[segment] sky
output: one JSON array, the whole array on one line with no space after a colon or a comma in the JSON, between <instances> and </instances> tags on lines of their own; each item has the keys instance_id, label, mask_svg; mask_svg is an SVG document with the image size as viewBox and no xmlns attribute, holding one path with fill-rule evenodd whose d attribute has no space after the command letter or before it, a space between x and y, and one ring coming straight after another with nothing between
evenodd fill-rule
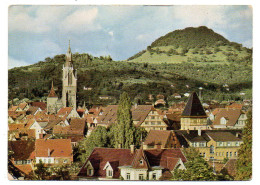
<instances>
[{"instance_id":1,"label":"sky","mask_svg":"<svg viewBox=\"0 0 260 185\"><path fill-rule=\"evenodd\" d=\"M182 6L133 6L128 5L115 6L117 5L97 6L70 6L40 5L28 6L14 5L9 7L8 16L8 68L23 66L33 64L43 60L47 57L52 57L58 54L66 53L70 39L72 52L89 53L94 56L109 55L115 60L125 60L135 54L144 49L156 39L174 30L189 27L207 26L209 28L222 35L229 40L240 43L247 47L252 48L252 7L244 5L227 5L218 6L214 5L194 6L190 5Z\"/></svg>"}]
</instances>

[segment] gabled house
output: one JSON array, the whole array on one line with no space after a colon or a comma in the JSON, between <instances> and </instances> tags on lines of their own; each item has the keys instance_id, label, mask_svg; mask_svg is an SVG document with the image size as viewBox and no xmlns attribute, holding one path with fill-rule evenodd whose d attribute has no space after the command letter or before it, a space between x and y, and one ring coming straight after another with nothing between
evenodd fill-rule
<instances>
[{"instance_id":1,"label":"gabled house","mask_svg":"<svg viewBox=\"0 0 260 185\"><path fill-rule=\"evenodd\" d=\"M20 140L18 141L9 141L8 144L8 151L11 152L12 152L11 157L11 159L10 159L14 166L24 173L24 174L29 175L33 170L33 161L35 158L35 142L33 141Z\"/></svg>"},{"instance_id":2,"label":"gabled house","mask_svg":"<svg viewBox=\"0 0 260 185\"><path fill-rule=\"evenodd\" d=\"M143 148L146 149L159 149L176 148L180 148L181 146L176 135L175 136L175 132L166 130L150 130L143 144Z\"/></svg>"},{"instance_id":3,"label":"gabled house","mask_svg":"<svg viewBox=\"0 0 260 185\"><path fill-rule=\"evenodd\" d=\"M240 109L234 108L226 108L222 109L219 109L217 113L215 115L213 121L212 127L215 129L241 129L245 126L247 118L247 116L245 112Z\"/></svg>"},{"instance_id":4,"label":"gabled house","mask_svg":"<svg viewBox=\"0 0 260 185\"><path fill-rule=\"evenodd\" d=\"M36 164L40 162L40 159L44 164L51 165L64 165L71 164L73 161L73 152L72 148L71 141L70 139L37 139L35 145L35 150Z\"/></svg>"},{"instance_id":5,"label":"gabled house","mask_svg":"<svg viewBox=\"0 0 260 185\"><path fill-rule=\"evenodd\" d=\"M185 169L184 163L187 161L180 149L163 149L149 150L137 149L135 150L133 144L130 149L101 148L95 148L90 155L80 170L78 174L80 180L96 179L103 180L107 179L114 180L118 179L129 180L164 180L160 177L164 177L165 173L172 175L176 169Z\"/></svg>"},{"instance_id":6,"label":"gabled house","mask_svg":"<svg viewBox=\"0 0 260 185\"><path fill-rule=\"evenodd\" d=\"M36 120L32 118L32 119L29 120L25 126L26 129L31 129L35 130L35 135L36 139L39 139L40 138L42 134L46 134L45 129L44 131L44 127L48 124L48 122L44 122L36 121Z\"/></svg>"},{"instance_id":7,"label":"gabled house","mask_svg":"<svg viewBox=\"0 0 260 185\"><path fill-rule=\"evenodd\" d=\"M41 108L37 107L29 106L28 110L26 112L27 115L35 115L40 111L42 111Z\"/></svg>"},{"instance_id":8,"label":"gabled house","mask_svg":"<svg viewBox=\"0 0 260 185\"><path fill-rule=\"evenodd\" d=\"M76 110L72 107L64 107L60 109L57 114L58 117L69 120L71 118L80 118L80 117Z\"/></svg>"},{"instance_id":9,"label":"gabled house","mask_svg":"<svg viewBox=\"0 0 260 185\"><path fill-rule=\"evenodd\" d=\"M146 131L155 130L167 130L168 125L164 122L164 115L160 115L158 111L151 105L138 105L132 107L132 117L134 125L138 127L138 126L143 127Z\"/></svg>"},{"instance_id":10,"label":"gabled house","mask_svg":"<svg viewBox=\"0 0 260 185\"><path fill-rule=\"evenodd\" d=\"M102 108L102 112L101 109L98 113L98 117L94 117L97 119L97 126L101 126L108 127L114 123L116 123L117 117L117 115L118 105L109 105L106 107Z\"/></svg>"},{"instance_id":11,"label":"gabled house","mask_svg":"<svg viewBox=\"0 0 260 185\"><path fill-rule=\"evenodd\" d=\"M15 110L18 111L27 111L29 109L29 105L28 104L24 102L25 103L21 103L19 104L17 109Z\"/></svg>"}]
</instances>

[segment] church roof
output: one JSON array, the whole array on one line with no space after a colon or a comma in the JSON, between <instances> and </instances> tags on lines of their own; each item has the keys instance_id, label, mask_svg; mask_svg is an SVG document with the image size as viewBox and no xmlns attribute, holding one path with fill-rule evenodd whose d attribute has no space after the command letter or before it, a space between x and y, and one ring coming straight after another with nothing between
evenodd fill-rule
<instances>
[{"instance_id":1,"label":"church roof","mask_svg":"<svg viewBox=\"0 0 260 185\"><path fill-rule=\"evenodd\" d=\"M184 117L188 116L188 117L192 116L193 118L193 116L198 117L196 116L201 117L205 117L207 116L200 101L198 96L196 92L193 92L190 96L183 112L182 115Z\"/></svg>"},{"instance_id":2,"label":"church roof","mask_svg":"<svg viewBox=\"0 0 260 185\"><path fill-rule=\"evenodd\" d=\"M48 96L49 97L57 97L57 95L56 95L53 85L53 81L52 83L52 87Z\"/></svg>"}]
</instances>

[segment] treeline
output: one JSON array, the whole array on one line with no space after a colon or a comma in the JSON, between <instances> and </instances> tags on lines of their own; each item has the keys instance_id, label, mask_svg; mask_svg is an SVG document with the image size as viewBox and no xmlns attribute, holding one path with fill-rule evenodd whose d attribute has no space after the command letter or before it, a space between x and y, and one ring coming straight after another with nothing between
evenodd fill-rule
<instances>
[{"instance_id":1,"label":"treeline","mask_svg":"<svg viewBox=\"0 0 260 185\"><path fill-rule=\"evenodd\" d=\"M252 86L252 67L249 65L243 65L235 63L225 64L198 64L186 62L175 64L164 63L158 64L123 62L117 62L113 61L108 57L94 57L88 54L81 54L75 53L73 57L75 69L77 69L78 77L78 91L77 96L78 104L81 105L84 101L88 104L114 104L118 102L119 96L123 91L127 92L132 100L144 103L148 101L148 95L151 94L155 96L162 93L167 98L176 93L182 94L187 92L198 91L198 87L204 87L203 93L204 97L211 99L217 94L221 95L219 101L226 97L237 99L241 98L238 93L245 89L250 89ZM52 58L48 58L33 65L10 69L8 75L8 90L9 100L16 98L20 99L27 98L31 100L37 100L46 98L51 87L52 80L57 93L60 97L62 88L62 67L64 63L64 55L57 55ZM221 86L226 83L230 86L228 91ZM107 99L99 99L104 95L110 97ZM93 88L90 90L83 90L87 87ZM190 86L187 89L186 85Z\"/></svg>"},{"instance_id":2,"label":"treeline","mask_svg":"<svg viewBox=\"0 0 260 185\"><path fill-rule=\"evenodd\" d=\"M151 45L151 47L168 46L175 46L176 48L180 47L185 48L189 48L187 49L198 47L196 48L201 48L214 45L216 44L219 45L225 45L230 43L229 41L219 34L216 33L212 30L204 26L202 26L197 28L189 27L182 30L176 30L167 34L166 35L161 37L154 41Z\"/></svg>"}]
</instances>

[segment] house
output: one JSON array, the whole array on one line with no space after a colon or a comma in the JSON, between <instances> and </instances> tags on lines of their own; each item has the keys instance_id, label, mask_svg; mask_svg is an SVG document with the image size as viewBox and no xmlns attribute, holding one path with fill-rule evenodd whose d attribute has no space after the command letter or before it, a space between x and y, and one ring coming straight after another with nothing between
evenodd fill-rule
<instances>
[{"instance_id":1,"label":"house","mask_svg":"<svg viewBox=\"0 0 260 185\"><path fill-rule=\"evenodd\" d=\"M43 111L38 107L29 106L28 110L26 111L26 115L36 115L38 111Z\"/></svg>"},{"instance_id":2,"label":"house","mask_svg":"<svg viewBox=\"0 0 260 185\"><path fill-rule=\"evenodd\" d=\"M114 123L116 123L117 117L117 115L118 105L109 105L106 107L102 108L102 110L97 110L96 116L98 113L98 116L96 118L97 122L96 125L101 126L103 126L107 128L108 127ZM95 124L95 120L93 120L94 125Z\"/></svg>"},{"instance_id":3,"label":"house","mask_svg":"<svg viewBox=\"0 0 260 185\"><path fill-rule=\"evenodd\" d=\"M136 105L138 106L133 106L131 110L132 110L132 117L134 125L138 127L138 126L143 127L146 131L155 130L167 130L168 125L164 122L163 118L164 116L159 114L159 112L151 105Z\"/></svg>"},{"instance_id":4,"label":"house","mask_svg":"<svg viewBox=\"0 0 260 185\"><path fill-rule=\"evenodd\" d=\"M203 130L205 131L198 130L182 131L184 130L180 131L175 131L181 145L183 145L186 147L193 147L197 148L202 156L207 160L223 161L226 158L233 159L237 159L238 155L238 151L240 148L240 146L243 142L241 136L242 131L240 130ZM179 139L181 134L187 144L183 142L183 139Z\"/></svg>"},{"instance_id":5,"label":"house","mask_svg":"<svg viewBox=\"0 0 260 185\"><path fill-rule=\"evenodd\" d=\"M212 113L214 116L211 115L211 119L212 117L213 119L212 127L215 129L241 129L245 126L247 118L247 116L245 112L240 109L234 108L221 108L223 109L218 109L218 110L215 115Z\"/></svg>"},{"instance_id":6,"label":"house","mask_svg":"<svg viewBox=\"0 0 260 185\"><path fill-rule=\"evenodd\" d=\"M195 130L199 129L203 130L210 129L210 127L207 122L207 116L200 101L198 96L196 92L193 92L190 96L186 105L182 113L181 118L181 130Z\"/></svg>"},{"instance_id":7,"label":"house","mask_svg":"<svg viewBox=\"0 0 260 185\"><path fill-rule=\"evenodd\" d=\"M47 106L47 104L43 102L31 102L30 104L31 106L40 108L42 110L46 110Z\"/></svg>"},{"instance_id":8,"label":"house","mask_svg":"<svg viewBox=\"0 0 260 185\"><path fill-rule=\"evenodd\" d=\"M44 164L51 165L62 165L71 164L73 161L73 152L72 148L71 141L70 139L37 139L35 143L35 152L36 164L40 162L40 159Z\"/></svg>"},{"instance_id":9,"label":"house","mask_svg":"<svg viewBox=\"0 0 260 185\"><path fill-rule=\"evenodd\" d=\"M29 105L26 103L24 102L19 104L17 109L15 110L18 111L27 111L29 109Z\"/></svg>"},{"instance_id":10,"label":"house","mask_svg":"<svg viewBox=\"0 0 260 185\"><path fill-rule=\"evenodd\" d=\"M137 149L135 150L133 144L130 149L101 148L95 148L90 155L80 170L78 174L80 180L94 179L105 180L117 180L121 179L128 180L159 180L166 172L171 174L177 169L185 169L184 163L187 161L185 157L180 149L153 149L149 150Z\"/></svg>"},{"instance_id":11,"label":"house","mask_svg":"<svg viewBox=\"0 0 260 185\"><path fill-rule=\"evenodd\" d=\"M42 134L46 134L46 131L44 129L48 123L49 122L41 121L37 121L33 118L29 120L25 126L26 129L33 129L35 131L35 135L36 139L39 139L40 138Z\"/></svg>"},{"instance_id":12,"label":"house","mask_svg":"<svg viewBox=\"0 0 260 185\"><path fill-rule=\"evenodd\" d=\"M60 109L57 114L58 117L69 120L71 118L80 118L80 117L76 110L72 107L64 107Z\"/></svg>"},{"instance_id":13,"label":"house","mask_svg":"<svg viewBox=\"0 0 260 185\"><path fill-rule=\"evenodd\" d=\"M12 162L15 167L25 174L28 175L33 171L33 161L35 158L35 142L33 141L20 140L18 141L8 141L8 151L11 152L12 152L10 161Z\"/></svg>"},{"instance_id":14,"label":"house","mask_svg":"<svg viewBox=\"0 0 260 185\"><path fill-rule=\"evenodd\" d=\"M143 148L146 149L158 149L175 148L180 148L181 146L176 135L175 136L175 132L167 130L150 130L143 144Z\"/></svg>"},{"instance_id":15,"label":"house","mask_svg":"<svg viewBox=\"0 0 260 185\"><path fill-rule=\"evenodd\" d=\"M169 126L168 129L171 130L179 130L181 128L180 121L181 116L181 112L176 112L174 113L166 113L164 116L164 120L168 125Z\"/></svg>"}]
</instances>

